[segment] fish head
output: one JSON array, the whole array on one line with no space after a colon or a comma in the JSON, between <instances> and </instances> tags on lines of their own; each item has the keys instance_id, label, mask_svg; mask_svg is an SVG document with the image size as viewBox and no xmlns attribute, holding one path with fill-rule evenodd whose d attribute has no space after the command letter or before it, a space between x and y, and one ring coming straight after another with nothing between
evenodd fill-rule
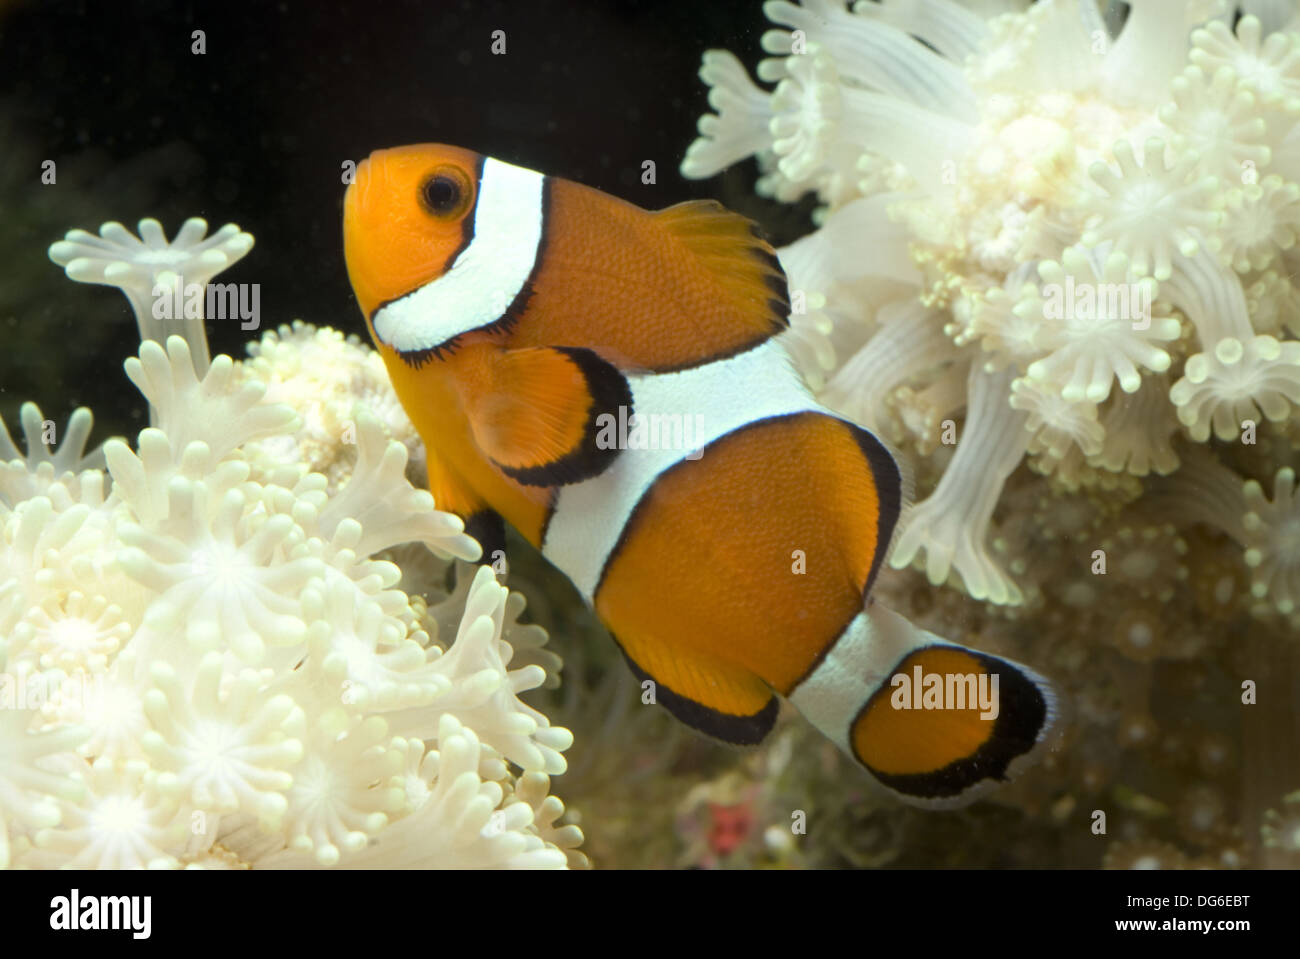
<instances>
[{"instance_id":1,"label":"fish head","mask_svg":"<svg viewBox=\"0 0 1300 959\"><path fill-rule=\"evenodd\" d=\"M469 150L440 144L423 144L376 150L358 166L344 197L344 250L349 279L368 323L381 305L405 295L446 273L472 236L472 216L482 156Z\"/></svg>"}]
</instances>

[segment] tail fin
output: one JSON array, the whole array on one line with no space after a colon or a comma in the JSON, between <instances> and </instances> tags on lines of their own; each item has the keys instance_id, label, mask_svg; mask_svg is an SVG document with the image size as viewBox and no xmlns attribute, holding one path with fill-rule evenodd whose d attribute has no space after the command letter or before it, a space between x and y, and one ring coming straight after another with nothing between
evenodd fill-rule
<instances>
[{"instance_id":1,"label":"tail fin","mask_svg":"<svg viewBox=\"0 0 1300 959\"><path fill-rule=\"evenodd\" d=\"M949 642L916 626L875 602L853 619L813 671L794 690L789 698L810 722L864 767L881 785L909 804L941 809L965 805L1030 762L1044 744L1057 718L1056 698L1049 683L1025 666Z\"/></svg>"}]
</instances>

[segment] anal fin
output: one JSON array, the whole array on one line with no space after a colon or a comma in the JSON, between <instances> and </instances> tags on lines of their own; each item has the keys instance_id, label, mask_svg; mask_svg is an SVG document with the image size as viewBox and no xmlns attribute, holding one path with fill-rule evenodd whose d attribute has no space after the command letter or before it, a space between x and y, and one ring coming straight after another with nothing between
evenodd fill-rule
<instances>
[{"instance_id":1,"label":"anal fin","mask_svg":"<svg viewBox=\"0 0 1300 959\"><path fill-rule=\"evenodd\" d=\"M479 543L482 550L480 562L493 563L505 553L506 542L504 521L498 513L485 506L464 517L465 532Z\"/></svg>"},{"instance_id":2,"label":"anal fin","mask_svg":"<svg viewBox=\"0 0 1300 959\"><path fill-rule=\"evenodd\" d=\"M736 745L753 745L762 741L775 724L779 709L779 700L764 682L744 668L662 644L656 640L617 636L616 641L639 681L653 681L655 700L680 721L713 738Z\"/></svg>"}]
</instances>

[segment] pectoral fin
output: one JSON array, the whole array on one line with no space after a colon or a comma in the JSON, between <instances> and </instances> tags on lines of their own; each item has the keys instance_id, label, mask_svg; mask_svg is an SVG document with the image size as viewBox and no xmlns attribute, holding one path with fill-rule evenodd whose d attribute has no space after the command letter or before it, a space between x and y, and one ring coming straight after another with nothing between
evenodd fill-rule
<instances>
[{"instance_id":1,"label":"pectoral fin","mask_svg":"<svg viewBox=\"0 0 1300 959\"><path fill-rule=\"evenodd\" d=\"M575 483L605 471L619 452L616 446L600 442L602 414L618 417L620 406L631 412L631 390L622 373L591 350L571 347L531 347L507 350L490 343L468 344L454 359L455 372L474 439L487 458L510 477L523 484L542 487Z\"/></svg>"}]
</instances>

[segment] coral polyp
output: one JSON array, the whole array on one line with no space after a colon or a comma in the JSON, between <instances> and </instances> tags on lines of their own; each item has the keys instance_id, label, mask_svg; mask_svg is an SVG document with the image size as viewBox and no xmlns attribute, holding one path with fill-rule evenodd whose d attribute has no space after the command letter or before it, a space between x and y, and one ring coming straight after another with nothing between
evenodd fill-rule
<instances>
[{"instance_id":1,"label":"coral polyp","mask_svg":"<svg viewBox=\"0 0 1300 959\"><path fill-rule=\"evenodd\" d=\"M517 623L523 600L499 584L491 567L450 566L479 557L479 546L408 477L410 426L365 349L341 336L300 326L267 335L246 364L207 355L201 316L179 335L145 338L124 369L150 405L152 424L132 443L116 438L88 455L89 412L75 412L59 447L47 446L50 430L34 405L22 408L25 456L6 432L0 438L0 697L0 867L552 867L584 864L577 827L557 822L565 809L549 792L549 777L563 772L571 734L517 697L545 683L558 660L538 649L540 628ZM204 282L251 246L251 237L227 226L202 243L203 221L189 220L170 246L155 221L145 220L140 242L112 223L93 236L74 231L50 251L74 279L120 285L139 314L149 309L151 286L177 268ZM426 553L418 595L397 587L404 575L385 552L405 543Z\"/></svg>"},{"instance_id":2,"label":"coral polyp","mask_svg":"<svg viewBox=\"0 0 1300 959\"><path fill-rule=\"evenodd\" d=\"M986 639L1031 661L1069 665L1062 680L1079 702L1123 701L1124 711L1092 714L1074 734L1086 751L1115 753L1111 777L1145 783L1140 768L1121 761L1148 749L1171 708L1151 670L1173 662L1200 662L1214 681L1196 686L1198 701L1236 736L1242 692L1224 679L1232 634L1248 634L1257 670L1273 655L1283 663L1297 630L1294 445L1300 405L1300 358L1295 257L1300 191L1300 16L1293 4L1247 4L1239 21L1216 5L1177 2L893 3L779 2L762 6L770 22L755 82L726 54L710 50L701 71L712 109L681 165L684 175L703 178L752 155L759 165L758 193L786 202L814 198L813 232L777 253L819 321L791 326L786 345L824 402L889 438L913 464L917 498L901 519L882 592L936 628L958 616ZM1236 795L1193 791L1181 808L1185 829L1113 846L1107 865L1136 867L1239 862L1249 827L1236 839L1215 831L1220 818L1237 815ZM1249 770L1273 789L1294 788L1295 764L1275 773ZM954 595L937 603L909 584L917 572ZM1067 779L1057 786L1069 794L1092 787Z\"/></svg>"}]
</instances>

